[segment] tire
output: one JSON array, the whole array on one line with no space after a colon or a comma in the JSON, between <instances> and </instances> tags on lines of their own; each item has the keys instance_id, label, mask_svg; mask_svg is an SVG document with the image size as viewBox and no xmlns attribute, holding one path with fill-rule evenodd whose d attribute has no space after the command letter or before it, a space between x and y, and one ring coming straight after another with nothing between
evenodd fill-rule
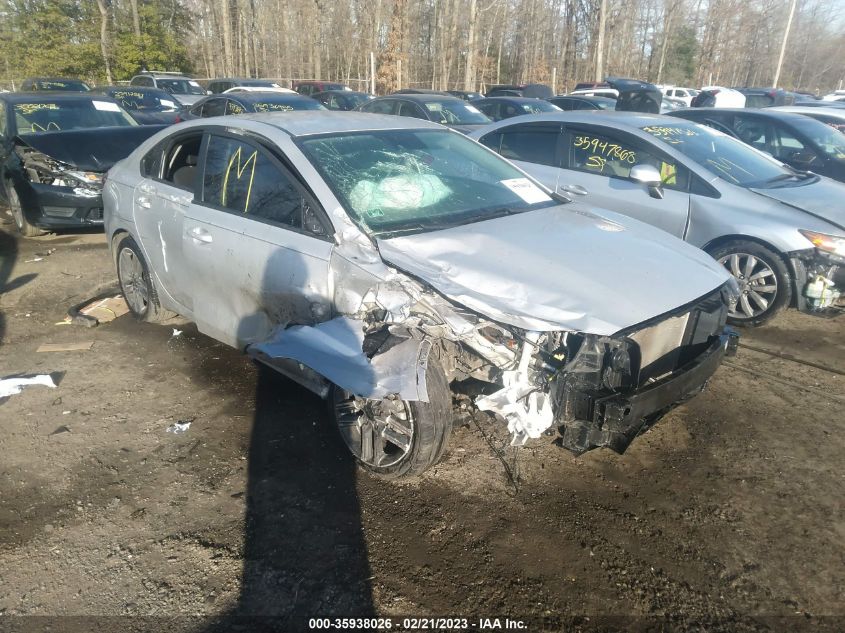
<instances>
[{"instance_id":1,"label":"tire","mask_svg":"<svg viewBox=\"0 0 845 633\"><path fill-rule=\"evenodd\" d=\"M13 182L10 180L6 182L6 189L9 207L16 226L20 234L25 237L36 237L45 234L45 231L36 226L29 223L23 211L21 202Z\"/></svg>"},{"instance_id":2,"label":"tire","mask_svg":"<svg viewBox=\"0 0 845 633\"><path fill-rule=\"evenodd\" d=\"M116 260L119 283L130 311L139 320L151 323L160 323L175 316L175 314L161 307L154 284L150 275L149 270L138 246L132 237L126 236L119 242L116 252Z\"/></svg>"},{"instance_id":3,"label":"tire","mask_svg":"<svg viewBox=\"0 0 845 633\"><path fill-rule=\"evenodd\" d=\"M386 398L380 401L353 398L349 393L335 386L328 397L332 414L342 439L363 468L384 478L410 477L419 475L440 461L445 451L452 428L452 397L445 374L441 366L432 355L429 359L426 371L426 380L429 403ZM371 444L384 443L373 448L371 457L365 454L364 429L368 423L377 429L377 417L360 409L352 410L353 402L366 408L389 406L393 411L405 411L407 416L402 422L407 422L411 432L409 447L405 450L385 439L383 435L373 432Z\"/></svg>"},{"instance_id":4,"label":"tire","mask_svg":"<svg viewBox=\"0 0 845 633\"><path fill-rule=\"evenodd\" d=\"M732 240L707 251L735 277L740 286L741 295L734 312L729 313L728 321L731 325L751 327L759 326L771 319L788 304L792 295L793 286L792 277L784 260L775 252L759 243L743 240Z\"/></svg>"}]
</instances>

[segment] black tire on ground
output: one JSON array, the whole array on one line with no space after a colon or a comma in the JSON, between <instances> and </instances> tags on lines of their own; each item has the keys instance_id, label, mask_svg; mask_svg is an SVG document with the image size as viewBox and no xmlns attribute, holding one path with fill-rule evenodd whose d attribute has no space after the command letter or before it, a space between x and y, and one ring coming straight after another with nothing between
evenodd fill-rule
<instances>
[{"instance_id":1,"label":"black tire on ground","mask_svg":"<svg viewBox=\"0 0 845 633\"><path fill-rule=\"evenodd\" d=\"M154 284L150 276L149 270L138 246L132 237L128 235L119 241L116 251L116 260L119 283L130 310L135 317L142 321L153 323L160 323L175 316L175 314L161 307Z\"/></svg>"},{"instance_id":2,"label":"black tire on ground","mask_svg":"<svg viewBox=\"0 0 845 633\"><path fill-rule=\"evenodd\" d=\"M22 208L19 196L12 181L7 179L6 184L6 189L8 200L10 210L16 226L21 235L25 237L35 237L45 234L44 230L28 222Z\"/></svg>"},{"instance_id":3,"label":"black tire on ground","mask_svg":"<svg viewBox=\"0 0 845 633\"><path fill-rule=\"evenodd\" d=\"M793 290L793 280L788 267L782 257L770 249L756 242L744 240L731 240L708 250L709 254L718 261L722 260L727 270L737 279L742 294L735 312L729 316L728 321L731 325L751 327L756 327L768 321L789 304ZM747 281L744 266L738 275L732 270L731 259L732 255L738 255L740 263L748 260L742 256L752 256L758 261L751 276L759 275L764 265L774 274L755 280ZM762 308L754 299L755 288L770 288L772 277L776 283L776 292L769 291L766 308ZM744 301L754 314L749 315L743 308ZM756 293L758 298L763 293Z\"/></svg>"},{"instance_id":4,"label":"black tire on ground","mask_svg":"<svg viewBox=\"0 0 845 633\"><path fill-rule=\"evenodd\" d=\"M440 461L446 450L453 423L452 396L446 376L441 366L432 353L427 366L426 380L429 403L414 401L405 403L410 411L413 428L413 436L410 448L401 460L388 466L379 466L356 460L363 468L384 478L395 478L417 476ZM337 394L344 393L337 387L333 387L329 399L333 419L338 422Z\"/></svg>"}]
</instances>

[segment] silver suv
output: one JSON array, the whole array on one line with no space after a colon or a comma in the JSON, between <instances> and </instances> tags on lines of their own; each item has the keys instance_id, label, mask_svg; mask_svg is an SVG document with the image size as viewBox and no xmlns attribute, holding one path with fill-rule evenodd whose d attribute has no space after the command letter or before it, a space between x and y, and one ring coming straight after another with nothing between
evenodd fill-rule
<instances>
[{"instance_id":1,"label":"silver suv","mask_svg":"<svg viewBox=\"0 0 845 633\"><path fill-rule=\"evenodd\" d=\"M194 79L181 73L152 71L136 75L130 80L130 85L157 88L172 94L182 105L192 105L209 93Z\"/></svg>"}]
</instances>

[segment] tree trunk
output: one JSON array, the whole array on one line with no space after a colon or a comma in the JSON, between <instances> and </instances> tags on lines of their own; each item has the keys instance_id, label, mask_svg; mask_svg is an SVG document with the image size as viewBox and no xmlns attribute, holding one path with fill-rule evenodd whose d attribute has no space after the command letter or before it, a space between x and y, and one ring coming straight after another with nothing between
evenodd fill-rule
<instances>
[{"instance_id":1,"label":"tree trunk","mask_svg":"<svg viewBox=\"0 0 845 633\"><path fill-rule=\"evenodd\" d=\"M108 26L109 17L108 8L106 4L106 0L97 0L97 5L101 16L100 37L100 42L101 52L104 64L104 68L108 84L112 83L112 77L109 56L109 49Z\"/></svg>"},{"instance_id":2,"label":"tree trunk","mask_svg":"<svg viewBox=\"0 0 845 633\"><path fill-rule=\"evenodd\" d=\"M595 75L595 82L601 82L604 78L604 65L603 54L606 22L607 4L607 0L601 0L600 7L598 32L597 37L596 52Z\"/></svg>"},{"instance_id":3,"label":"tree trunk","mask_svg":"<svg viewBox=\"0 0 845 633\"><path fill-rule=\"evenodd\" d=\"M477 0L470 0L467 46L466 62L464 78L464 89L470 91L474 90L475 80L476 50L476 27L478 16Z\"/></svg>"}]
</instances>

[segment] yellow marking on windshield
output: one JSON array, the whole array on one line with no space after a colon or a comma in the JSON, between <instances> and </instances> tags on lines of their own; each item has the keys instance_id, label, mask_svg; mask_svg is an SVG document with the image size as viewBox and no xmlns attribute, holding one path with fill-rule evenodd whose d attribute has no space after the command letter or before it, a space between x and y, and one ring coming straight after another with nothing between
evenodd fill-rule
<instances>
[{"instance_id":1,"label":"yellow marking on windshield","mask_svg":"<svg viewBox=\"0 0 845 633\"><path fill-rule=\"evenodd\" d=\"M15 104L14 108L16 112L25 115L33 114L33 113L44 110L59 110L59 106L55 103L25 103L23 104Z\"/></svg>"},{"instance_id":2,"label":"yellow marking on windshield","mask_svg":"<svg viewBox=\"0 0 845 633\"><path fill-rule=\"evenodd\" d=\"M279 111L292 111L295 109L290 105L286 104L274 103L268 103L260 102L254 104L254 108L256 112Z\"/></svg>"},{"instance_id":3,"label":"yellow marking on windshield","mask_svg":"<svg viewBox=\"0 0 845 633\"><path fill-rule=\"evenodd\" d=\"M248 209L254 177L258 151L256 149L242 164L241 160L242 156L242 146L237 149L230 158L224 179L223 188L221 199L221 204L226 207L226 202L229 178L233 167L237 160L236 175L236 180L241 180L244 172L249 164L252 163L251 167L250 178L243 213L246 213Z\"/></svg>"},{"instance_id":4,"label":"yellow marking on windshield","mask_svg":"<svg viewBox=\"0 0 845 633\"><path fill-rule=\"evenodd\" d=\"M59 131L62 129L54 122L49 122L46 128L45 128L40 125L36 123L31 123L31 131L36 132L40 131L44 132L52 130L55 131Z\"/></svg>"}]
</instances>

